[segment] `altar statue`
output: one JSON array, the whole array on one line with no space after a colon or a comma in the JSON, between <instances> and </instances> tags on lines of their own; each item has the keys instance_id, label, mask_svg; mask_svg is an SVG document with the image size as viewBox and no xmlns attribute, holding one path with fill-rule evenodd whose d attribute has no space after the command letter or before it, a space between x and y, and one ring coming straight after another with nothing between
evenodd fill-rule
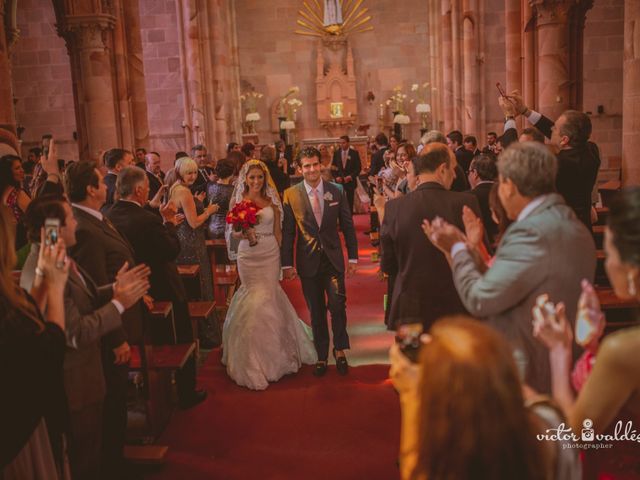
<instances>
[{"instance_id":1,"label":"altar statue","mask_svg":"<svg viewBox=\"0 0 640 480\"><path fill-rule=\"evenodd\" d=\"M342 10L340 5L339 0L324 0L324 20L323 25L326 27L333 25L340 25L343 23L342 14Z\"/></svg>"}]
</instances>

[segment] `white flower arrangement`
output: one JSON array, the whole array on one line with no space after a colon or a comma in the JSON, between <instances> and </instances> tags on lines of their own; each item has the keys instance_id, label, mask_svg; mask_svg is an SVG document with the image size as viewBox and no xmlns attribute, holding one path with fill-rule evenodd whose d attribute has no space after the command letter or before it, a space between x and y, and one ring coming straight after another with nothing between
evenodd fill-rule
<instances>
[{"instance_id":1,"label":"white flower arrangement","mask_svg":"<svg viewBox=\"0 0 640 480\"><path fill-rule=\"evenodd\" d=\"M418 103L416 106L416 112L419 113L429 113L431 112L431 108L429 104L425 103Z\"/></svg>"},{"instance_id":2,"label":"white flower arrangement","mask_svg":"<svg viewBox=\"0 0 640 480\"><path fill-rule=\"evenodd\" d=\"M256 122L260 120L261 118L259 113L257 112L251 112L246 114L245 120L248 122Z\"/></svg>"},{"instance_id":3,"label":"white flower arrangement","mask_svg":"<svg viewBox=\"0 0 640 480\"><path fill-rule=\"evenodd\" d=\"M408 115L399 113L395 115L393 122L397 124L404 125L409 124L410 122L410 118Z\"/></svg>"},{"instance_id":4,"label":"white flower arrangement","mask_svg":"<svg viewBox=\"0 0 640 480\"><path fill-rule=\"evenodd\" d=\"M295 122L291 120L285 120L280 122L280 129L289 130L294 130L295 128Z\"/></svg>"}]
</instances>

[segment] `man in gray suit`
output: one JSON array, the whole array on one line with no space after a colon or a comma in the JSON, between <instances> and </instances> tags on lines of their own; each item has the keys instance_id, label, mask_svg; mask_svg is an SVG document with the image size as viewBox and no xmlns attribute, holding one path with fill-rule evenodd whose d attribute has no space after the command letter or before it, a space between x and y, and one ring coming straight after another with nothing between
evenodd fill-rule
<instances>
[{"instance_id":1,"label":"man in gray suit","mask_svg":"<svg viewBox=\"0 0 640 480\"><path fill-rule=\"evenodd\" d=\"M490 324L506 335L522 360L526 363L525 382L541 393L550 393L551 385L548 352L543 344L533 339L531 310L539 294L548 293L551 301L565 303L567 310L567 318L575 318L576 308L581 291L580 284L582 279L593 280L596 259L594 242L590 233L555 191L557 160L544 145L532 142L511 145L499 158L499 196L509 218L514 221L500 241L492 266L483 274L468 250L463 235L457 228L440 221L425 222L425 230L430 240L451 258L454 282L461 299L471 315L487 318Z\"/></svg>"},{"instance_id":2,"label":"man in gray suit","mask_svg":"<svg viewBox=\"0 0 640 480\"><path fill-rule=\"evenodd\" d=\"M106 334L121 327L121 314L141 297L149 287L147 279L149 268L142 266L127 270L122 268L115 283L97 287L88 273L72 260L64 295L67 345L64 362L64 383L69 412L69 445L70 461L73 477L79 479L99 478L102 435L103 410L105 387L101 356L100 339ZM40 273L37 266L41 228L49 217L60 221L59 238L63 239L67 247L72 247L76 242L75 234L77 223L69 203L59 196L47 195L36 198L27 209L27 224L32 247L21 274L20 285L28 291Z\"/></svg>"}]
</instances>

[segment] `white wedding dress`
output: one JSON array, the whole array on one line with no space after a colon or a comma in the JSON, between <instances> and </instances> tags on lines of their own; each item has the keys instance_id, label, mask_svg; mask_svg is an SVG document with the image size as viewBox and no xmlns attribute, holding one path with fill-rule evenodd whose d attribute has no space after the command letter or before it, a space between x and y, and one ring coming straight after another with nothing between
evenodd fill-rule
<instances>
[{"instance_id":1,"label":"white wedding dress","mask_svg":"<svg viewBox=\"0 0 640 480\"><path fill-rule=\"evenodd\" d=\"M242 240L238 247L237 263L241 286L235 294L227 313L223 329L223 362L230 377L239 385L256 390L266 389L269 382L275 382L284 375L297 372L302 364L314 364L317 359L310 328L300 320L279 282L280 274L280 249L273 233L274 209L269 205L258 212L259 221L255 228L258 235L258 244L252 247L247 240Z\"/></svg>"}]
</instances>

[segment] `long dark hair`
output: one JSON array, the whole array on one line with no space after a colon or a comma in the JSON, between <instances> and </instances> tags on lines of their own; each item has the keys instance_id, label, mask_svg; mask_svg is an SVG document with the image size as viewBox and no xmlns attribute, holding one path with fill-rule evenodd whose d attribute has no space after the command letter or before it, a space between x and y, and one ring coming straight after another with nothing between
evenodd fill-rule
<instances>
[{"instance_id":1,"label":"long dark hair","mask_svg":"<svg viewBox=\"0 0 640 480\"><path fill-rule=\"evenodd\" d=\"M7 207L0 205L0 299L11 308L17 310L36 323L38 331L43 331L44 326L34 306L27 298L23 291L15 282L12 272L16 265L17 260L14 247L15 225L12 215ZM6 327L2 323L4 319L0 314L0 331Z\"/></svg>"},{"instance_id":2,"label":"long dark hair","mask_svg":"<svg viewBox=\"0 0 640 480\"><path fill-rule=\"evenodd\" d=\"M612 240L620 255L620 257L623 262L635 265L640 265L640 187L635 186L626 188L619 192L611 201L609 207L610 211L608 219L608 226L613 236Z\"/></svg>"},{"instance_id":3,"label":"long dark hair","mask_svg":"<svg viewBox=\"0 0 640 480\"><path fill-rule=\"evenodd\" d=\"M445 318L435 323L430 331L432 339L422 350L420 358L422 369L420 400L418 478L449 479L535 480L544 478L545 469L542 449L535 436L535 423L525 407L518 373L510 346L497 332L476 320L465 316Z\"/></svg>"},{"instance_id":4,"label":"long dark hair","mask_svg":"<svg viewBox=\"0 0 640 480\"><path fill-rule=\"evenodd\" d=\"M6 188L10 186L16 188L20 188L21 186L19 182L14 179L13 169L13 165L16 161L22 163L21 158L15 155L9 154L0 157L0 194L5 191Z\"/></svg>"}]
</instances>

